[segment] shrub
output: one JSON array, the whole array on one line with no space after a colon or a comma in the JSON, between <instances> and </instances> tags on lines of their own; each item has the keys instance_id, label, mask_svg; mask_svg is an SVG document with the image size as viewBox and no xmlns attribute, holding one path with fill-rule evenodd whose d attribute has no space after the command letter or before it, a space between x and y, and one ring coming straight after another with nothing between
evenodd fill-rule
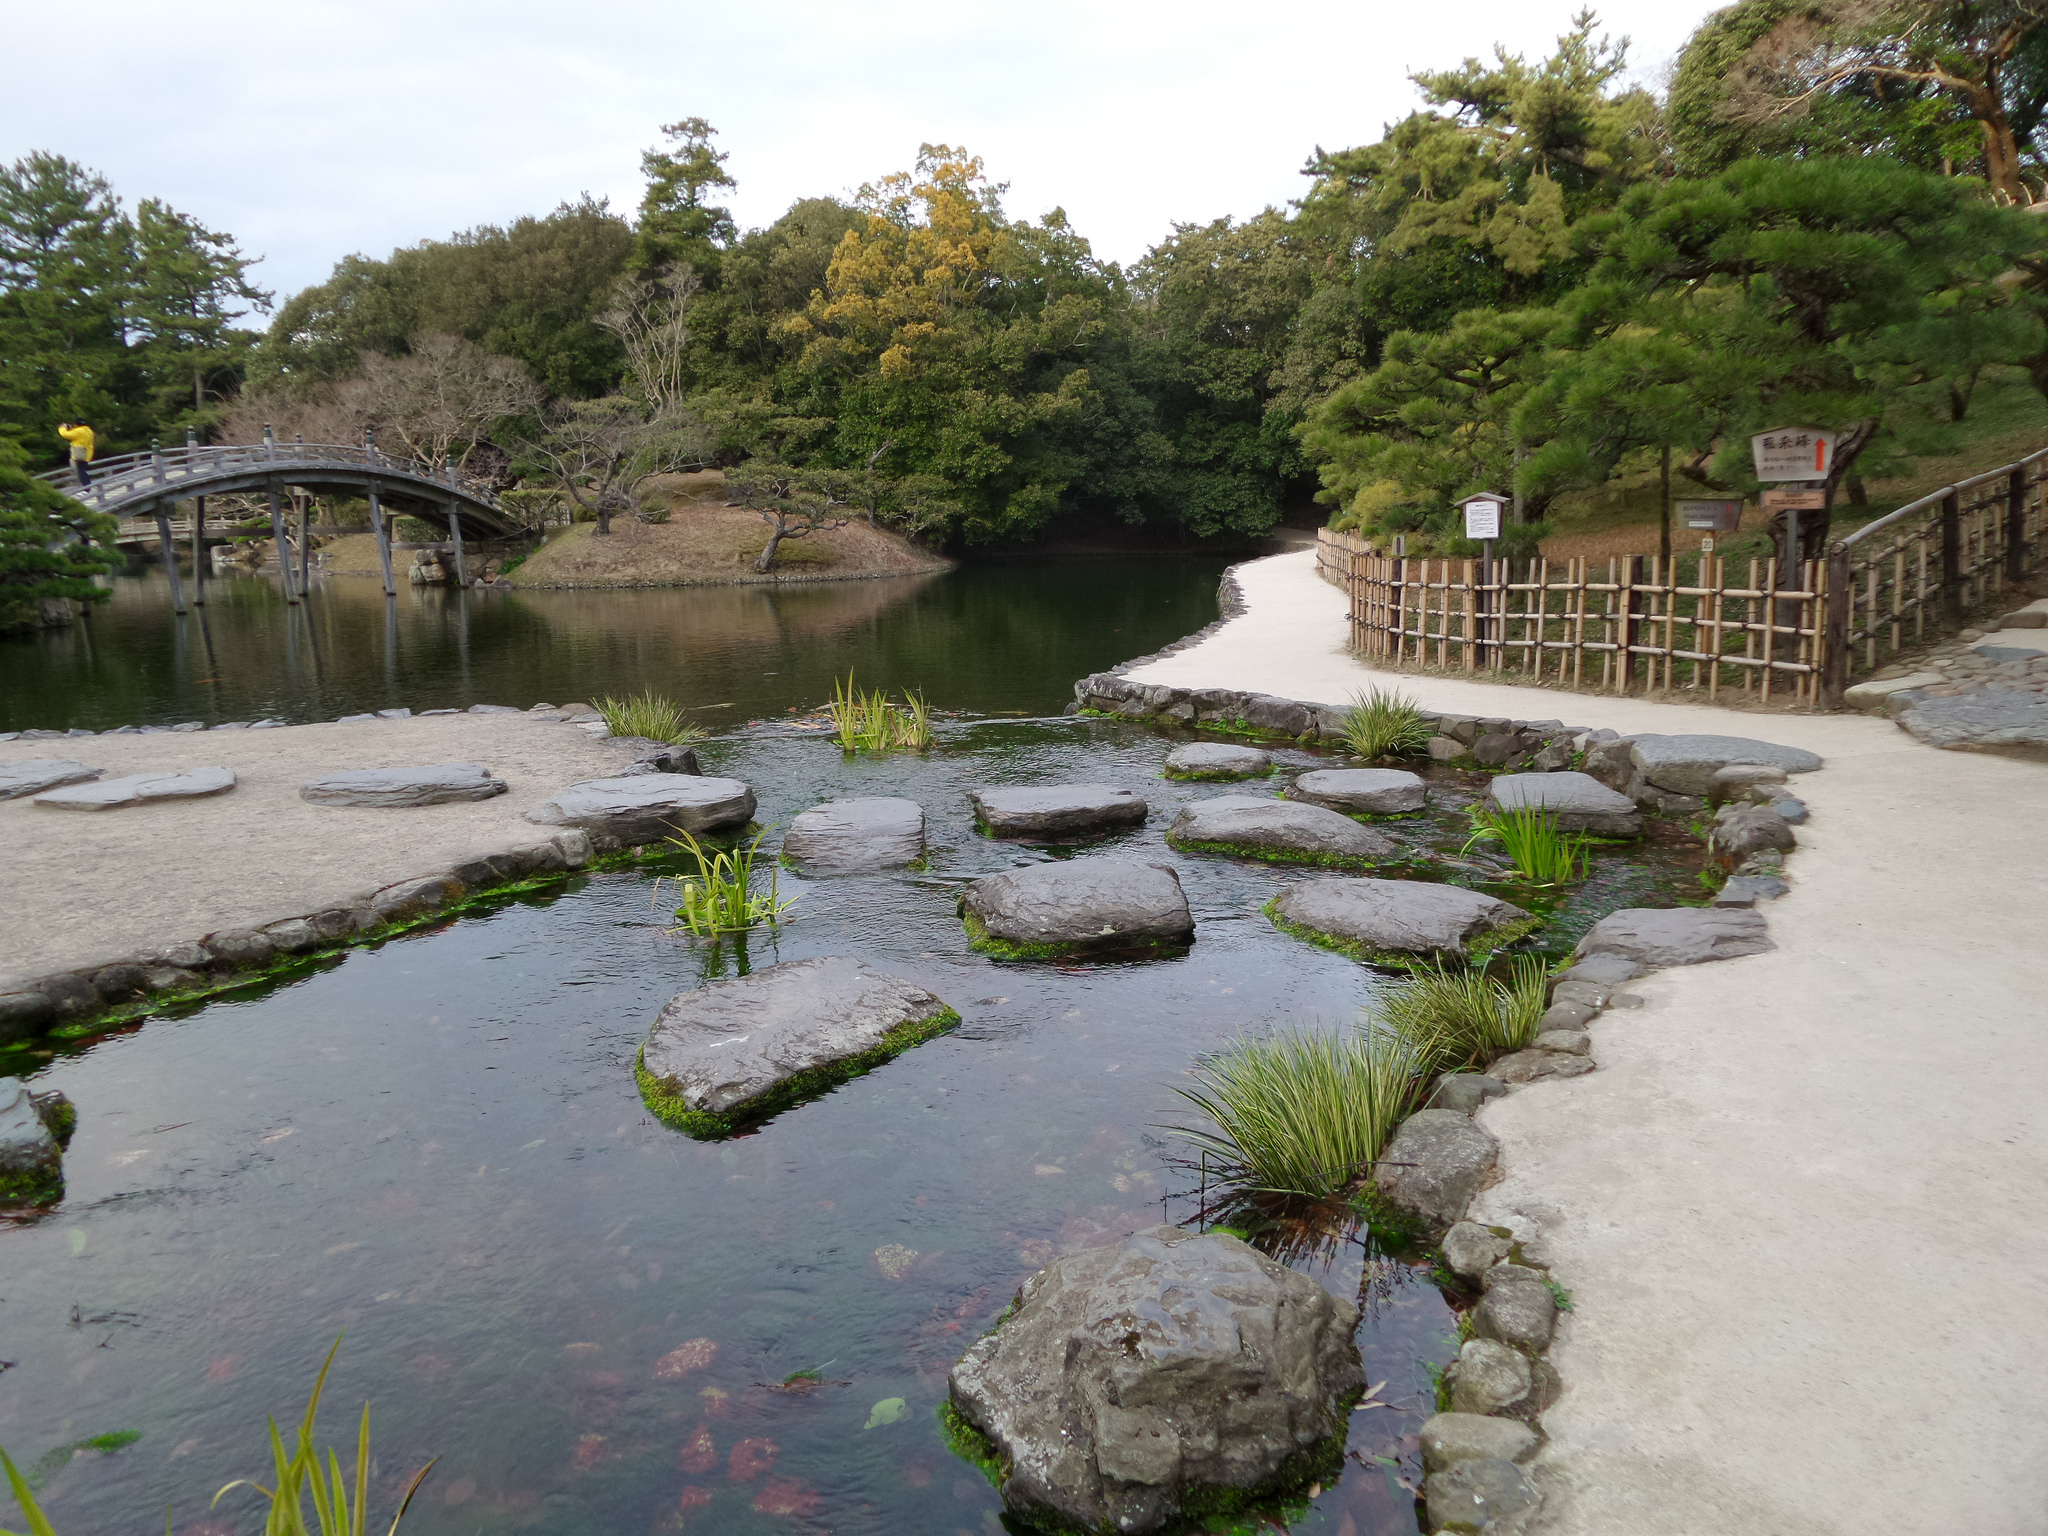
<instances>
[{"instance_id":1,"label":"shrub","mask_svg":"<svg viewBox=\"0 0 2048 1536\"><path fill-rule=\"evenodd\" d=\"M705 739L710 733L702 727L686 721L683 707L648 690L624 699L603 698L593 705L614 736L640 738L669 743L689 743Z\"/></svg>"},{"instance_id":2,"label":"shrub","mask_svg":"<svg viewBox=\"0 0 2048 1536\"><path fill-rule=\"evenodd\" d=\"M1484 1064L1498 1054L1527 1047L1534 1039L1547 1002L1546 967L1539 956L1518 956L1513 959L1509 981L1502 983L1477 970L1450 970L1443 966L1420 971L1377 1003L1373 1013L1400 1042L1423 1077Z\"/></svg>"},{"instance_id":3,"label":"shrub","mask_svg":"<svg viewBox=\"0 0 2048 1536\"><path fill-rule=\"evenodd\" d=\"M1560 832L1556 814L1533 806L1502 810L1475 804L1470 810L1473 832L1465 845L1466 852L1479 842L1499 843L1524 882L1536 885L1562 885L1584 874L1588 866L1590 838L1587 834L1569 835Z\"/></svg>"},{"instance_id":4,"label":"shrub","mask_svg":"<svg viewBox=\"0 0 2048 1536\"><path fill-rule=\"evenodd\" d=\"M1381 1031L1334 1031L1288 1028L1239 1040L1197 1065L1199 1087L1174 1089L1212 1121L1215 1130L1176 1128L1175 1133L1202 1151L1212 1173L1251 1192L1325 1199L1349 1185L1378 1156L1416 1096L1415 1066L1399 1041Z\"/></svg>"},{"instance_id":5,"label":"shrub","mask_svg":"<svg viewBox=\"0 0 2048 1536\"><path fill-rule=\"evenodd\" d=\"M1401 693L1383 691L1375 686L1357 695L1344 723L1344 739L1350 752L1369 761L1387 757L1411 757L1423 754L1435 730L1417 701Z\"/></svg>"},{"instance_id":6,"label":"shrub","mask_svg":"<svg viewBox=\"0 0 2048 1536\"><path fill-rule=\"evenodd\" d=\"M779 899L779 873L771 860L769 891L764 895L752 894L751 881L760 843L766 832L763 828L745 848L710 854L695 837L687 833L670 841L689 852L697 863L697 874L677 879L679 901L674 913L684 928L697 937L743 932L762 922L777 923L795 899Z\"/></svg>"}]
</instances>

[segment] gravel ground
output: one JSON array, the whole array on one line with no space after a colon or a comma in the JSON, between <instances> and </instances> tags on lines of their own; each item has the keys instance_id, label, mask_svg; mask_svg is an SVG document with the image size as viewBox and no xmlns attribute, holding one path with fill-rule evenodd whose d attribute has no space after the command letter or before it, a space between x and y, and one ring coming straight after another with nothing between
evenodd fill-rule
<instances>
[{"instance_id":1,"label":"gravel ground","mask_svg":"<svg viewBox=\"0 0 2048 1536\"><path fill-rule=\"evenodd\" d=\"M0 844L7 878L0 892L0 991L54 971L120 960L141 949L304 914L405 878L439 872L468 857L544 840L550 830L522 820L523 812L571 781L613 773L635 756L631 747L592 736L554 716L461 714L364 723L0 742L0 761L60 757L104 769L107 779L147 771L224 765L238 774L238 787L220 796L86 813L38 807L28 798L0 802ZM481 762L510 785L508 793L483 801L403 809L336 808L307 804L297 794L302 782L343 769L420 765L447 761Z\"/></svg>"}]
</instances>

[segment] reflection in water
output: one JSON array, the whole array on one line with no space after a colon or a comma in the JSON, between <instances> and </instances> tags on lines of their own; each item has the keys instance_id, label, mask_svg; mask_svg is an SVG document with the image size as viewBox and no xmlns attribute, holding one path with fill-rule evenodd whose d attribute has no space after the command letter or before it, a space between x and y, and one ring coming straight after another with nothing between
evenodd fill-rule
<instances>
[{"instance_id":1,"label":"reflection in water","mask_svg":"<svg viewBox=\"0 0 2048 1536\"><path fill-rule=\"evenodd\" d=\"M475 592L409 587L388 600L374 579L328 578L301 607L287 606L270 577L226 576L209 583L207 605L175 618L161 570L118 582L112 602L71 629L0 640L0 729L263 719L314 720L378 708L557 703L653 688L703 709L714 729L822 702L848 668L880 687L921 689L937 708L1036 714L1056 711L1070 699L1073 679L1158 647L1212 620L1221 558L1164 557L990 564L938 575L873 581L606 591Z\"/></svg>"}]
</instances>

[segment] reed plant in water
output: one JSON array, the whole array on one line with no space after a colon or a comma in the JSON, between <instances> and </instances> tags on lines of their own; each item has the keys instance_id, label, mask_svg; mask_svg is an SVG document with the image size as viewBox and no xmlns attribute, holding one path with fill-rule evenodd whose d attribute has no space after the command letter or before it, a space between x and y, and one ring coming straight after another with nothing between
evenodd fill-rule
<instances>
[{"instance_id":1,"label":"reed plant in water","mask_svg":"<svg viewBox=\"0 0 2048 1536\"><path fill-rule=\"evenodd\" d=\"M1399 1040L1381 1031L1284 1027L1262 1035L1244 1037L1197 1064L1198 1087L1174 1090L1207 1117L1215 1129L1176 1127L1174 1133L1198 1149L1211 1173L1248 1192L1327 1199L1351 1185L1377 1157L1414 1100L1418 1084L1414 1065Z\"/></svg>"},{"instance_id":2,"label":"reed plant in water","mask_svg":"<svg viewBox=\"0 0 2048 1536\"><path fill-rule=\"evenodd\" d=\"M919 693L906 693L902 704L893 703L884 690L859 691L851 673L843 684L835 678L833 698L828 710L841 751L879 753L899 748L923 750L932 744L928 702Z\"/></svg>"},{"instance_id":3,"label":"reed plant in water","mask_svg":"<svg viewBox=\"0 0 2048 1536\"><path fill-rule=\"evenodd\" d=\"M1588 834L1569 835L1560 830L1556 814L1533 805L1504 810L1476 804L1470 810L1473 830L1464 847L1464 852L1481 843L1499 843L1523 882L1533 885L1561 885L1586 874L1590 861Z\"/></svg>"},{"instance_id":4,"label":"reed plant in water","mask_svg":"<svg viewBox=\"0 0 2048 1536\"><path fill-rule=\"evenodd\" d=\"M659 742L687 744L705 739L710 733L703 727L687 721L682 706L648 690L624 699L602 698L594 706L614 736L642 738Z\"/></svg>"},{"instance_id":5,"label":"reed plant in water","mask_svg":"<svg viewBox=\"0 0 2048 1536\"><path fill-rule=\"evenodd\" d=\"M767 893L757 895L751 887L759 846L768 829L761 830L747 846L721 852L708 850L690 833L669 840L693 856L697 873L676 878L678 905L673 909L680 926L699 938L743 932L763 922L776 923L797 898L779 898L779 874L771 859ZM656 881L656 900L663 881Z\"/></svg>"},{"instance_id":6,"label":"reed plant in water","mask_svg":"<svg viewBox=\"0 0 2048 1536\"><path fill-rule=\"evenodd\" d=\"M321 1366L290 1454L274 1418L268 1421L274 1485L268 1487L252 1479L239 1479L224 1486L214 1497L214 1504L237 1488L252 1488L267 1504L263 1536L367 1536L370 1465L369 1404L364 1405L354 1463L353 1493L339 1456L329 1449L324 1464L314 1441L314 1424L326 1379L340 1345L339 1337ZM30 1484L1 1449L0 1467L28 1525L27 1536L56 1536L55 1530L35 1500ZM385 1536L396 1533L410 1503L436 1462L430 1459L408 1482ZM309 1523L305 1506L310 1495L314 1516Z\"/></svg>"},{"instance_id":7,"label":"reed plant in water","mask_svg":"<svg viewBox=\"0 0 2048 1536\"><path fill-rule=\"evenodd\" d=\"M1353 705L1344 720L1344 739L1350 752L1369 761L1389 757L1413 757L1422 755L1435 731L1433 723L1425 716L1418 701L1398 691L1384 691L1376 686L1355 695Z\"/></svg>"},{"instance_id":8,"label":"reed plant in water","mask_svg":"<svg viewBox=\"0 0 2048 1536\"><path fill-rule=\"evenodd\" d=\"M1499 1054L1525 1048L1534 1041L1547 1000L1547 973L1544 961L1538 956L1514 956L1508 980L1502 982L1477 969L1450 969L1442 965L1419 972L1377 1001L1371 1011L1424 1077L1481 1066Z\"/></svg>"}]
</instances>

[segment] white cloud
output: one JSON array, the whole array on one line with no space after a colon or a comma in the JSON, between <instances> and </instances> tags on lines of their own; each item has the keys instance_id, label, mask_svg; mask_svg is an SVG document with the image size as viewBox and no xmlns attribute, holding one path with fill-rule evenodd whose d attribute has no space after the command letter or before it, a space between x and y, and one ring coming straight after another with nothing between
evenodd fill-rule
<instances>
[{"instance_id":1,"label":"white cloud","mask_svg":"<svg viewBox=\"0 0 2048 1536\"><path fill-rule=\"evenodd\" d=\"M1178 222L1247 215L1300 194L1300 167L1314 147L1366 143L1417 102L1406 72L1489 52L1493 43L1543 53L1572 9L1478 0L1456 6L1304 0L1261 7L1215 0L934 4L897 0L757 0L744 5L615 0L601 6L495 0L490 5L354 0L267 5L241 0L176 7L140 0L76 7L17 0L9 33L39 51L0 103L0 154L48 148L101 169L128 201L158 195L267 257L258 276L282 294L323 278L336 260L548 209L587 190L630 212L640 195L639 156L663 122L694 114L714 122L740 188L731 201L742 226L771 222L795 197L842 191L909 164L922 140L969 146L1010 189L1007 207L1029 217L1061 204L1101 254L1128 262ZM1609 30L1632 35L1637 74L1652 80L1711 4L1624 0L1602 13Z\"/></svg>"}]
</instances>

